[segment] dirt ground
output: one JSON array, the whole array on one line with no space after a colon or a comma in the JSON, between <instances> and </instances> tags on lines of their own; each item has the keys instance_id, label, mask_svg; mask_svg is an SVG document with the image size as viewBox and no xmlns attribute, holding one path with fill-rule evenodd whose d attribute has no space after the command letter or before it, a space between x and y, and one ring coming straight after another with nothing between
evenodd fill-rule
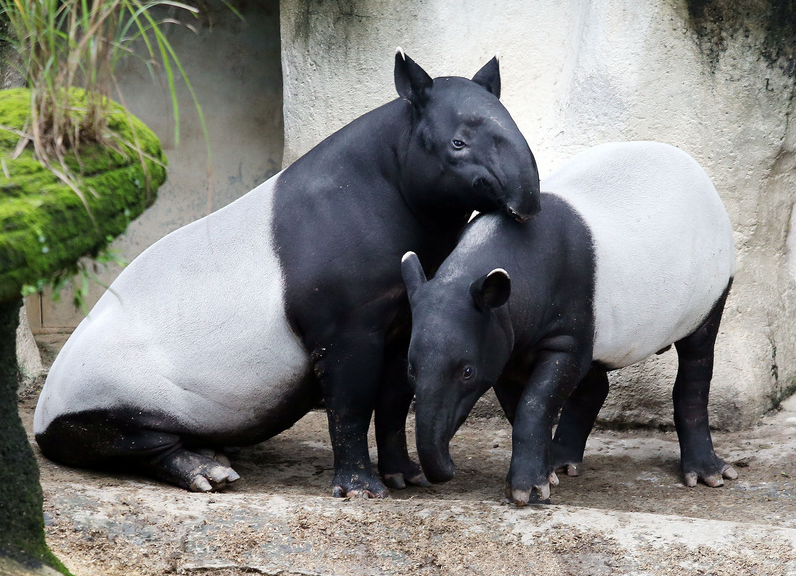
<instances>
[{"instance_id":1,"label":"dirt ground","mask_svg":"<svg viewBox=\"0 0 796 576\"><path fill-rule=\"evenodd\" d=\"M503 418L471 418L451 442L451 452L458 471L450 483L395 492L386 500L335 499L331 497L332 457L324 412L314 411L280 436L233 455L233 466L243 478L223 493L195 494L139 477L71 469L43 459L30 436L39 461L45 498L45 520L49 546L77 576L191 574L234 576L249 574L282 575L504 575L796 575L796 401L792 400L748 431L713 434L717 453L734 464L741 477L720 488L684 488L677 468L678 448L675 433L652 430L617 431L597 429L590 439L581 477L562 477L560 486L553 488L551 504L517 508L502 503L502 489L511 453L511 428ZM37 394L29 393L20 400L20 415L29 433Z\"/></svg>"}]
</instances>

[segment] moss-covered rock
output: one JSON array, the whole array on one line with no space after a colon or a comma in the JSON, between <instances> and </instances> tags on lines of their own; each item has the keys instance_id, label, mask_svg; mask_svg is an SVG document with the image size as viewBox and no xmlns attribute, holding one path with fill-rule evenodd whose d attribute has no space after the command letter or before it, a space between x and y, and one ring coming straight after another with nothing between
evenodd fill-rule
<instances>
[{"instance_id":1,"label":"moss-covered rock","mask_svg":"<svg viewBox=\"0 0 796 576\"><path fill-rule=\"evenodd\" d=\"M131 221L146 209L155 200L157 188L166 180L166 160L157 137L140 121L124 113L121 107L114 105L109 118L108 129L121 137L122 142L112 148L96 145L83 147L78 157L70 153L65 162L76 176L83 198L34 159L30 144L15 160L11 156L20 138L13 130L22 130L27 119L30 106L30 92L25 89L0 90L0 155L2 162L0 173L0 302L19 298L21 287L26 284L34 284L74 265L79 257L96 252L107 245L110 239L122 233ZM139 160L139 155L132 146L136 141L147 159L145 172ZM75 91L71 96L79 108L81 94Z\"/></svg>"},{"instance_id":2,"label":"moss-covered rock","mask_svg":"<svg viewBox=\"0 0 796 576\"><path fill-rule=\"evenodd\" d=\"M50 551L45 542L41 490L35 459L17 411L17 368L15 338L23 284L35 284L73 266L80 257L97 252L125 230L130 221L146 209L155 200L155 192L166 177L166 160L157 137L143 124L114 105L108 118L109 146L85 146L77 157L73 152L64 161L80 194L37 161L29 145L18 157L12 157L29 114L31 93L24 89L0 90L0 231L0 573L47 573L50 567L64 574L70 573ZM78 110L85 95L76 90L70 93L70 99ZM147 158L143 167L139 159L142 155Z\"/></svg>"}]
</instances>

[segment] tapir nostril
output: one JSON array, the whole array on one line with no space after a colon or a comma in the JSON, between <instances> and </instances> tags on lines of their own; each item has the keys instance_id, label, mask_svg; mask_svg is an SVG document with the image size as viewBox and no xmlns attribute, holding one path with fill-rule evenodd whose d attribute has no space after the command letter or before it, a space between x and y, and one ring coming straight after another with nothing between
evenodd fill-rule
<instances>
[{"instance_id":1,"label":"tapir nostril","mask_svg":"<svg viewBox=\"0 0 796 576\"><path fill-rule=\"evenodd\" d=\"M528 221L532 218L534 214L530 214L522 215L512 208L511 207L507 207L508 214L515 220L520 223L524 223Z\"/></svg>"}]
</instances>

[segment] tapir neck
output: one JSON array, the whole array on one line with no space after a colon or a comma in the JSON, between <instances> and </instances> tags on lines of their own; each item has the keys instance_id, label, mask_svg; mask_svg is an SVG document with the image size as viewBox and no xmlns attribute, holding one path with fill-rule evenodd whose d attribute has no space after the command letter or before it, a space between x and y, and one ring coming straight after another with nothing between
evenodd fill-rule
<instances>
[{"instance_id":1,"label":"tapir neck","mask_svg":"<svg viewBox=\"0 0 796 576\"><path fill-rule=\"evenodd\" d=\"M533 347L539 342L543 334L572 332L573 326L590 328L593 324L591 305L594 292L595 260L590 230L577 212L558 196L543 193L541 213L527 223L517 223L503 214L484 214L468 225L455 249L441 266L437 276L441 281L456 286L459 294L466 294L472 281L497 268L506 269L511 279L511 294L508 305L514 337L514 348L518 353Z\"/></svg>"},{"instance_id":2,"label":"tapir neck","mask_svg":"<svg viewBox=\"0 0 796 576\"><path fill-rule=\"evenodd\" d=\"M464 200L455 203L430 184L420 184L412 180L411 170L406 167L407 151L412 144L414 117L411 103L399 98L367 113L324 140L285 170L281 180L306 189L301 180L308 174L324 174L324 188L346 190L357 188L382 197L378 203L369 205L382 207L386 211L385 215L400 221L408 218L418 225L428 239L442 238L444 246L439 246L441 257L437 260L437 264L454 248L455 241L472 213L472 207ZM365 183L358 188L356 182Z\"/></svg>"},{"instance_id":3,"label":"tapir neck","mask_svg":"<svg viewBox=\"0 0 796 576\"><path fill-rule=\"evenodd\" d=\"M399 161L399 151L407 145L411 131L411 106L400 99L396 99L363 115L329 136L297 160L285 170L285 177L307 173L307 167L310 174L324 173L328 184L340 183L344 185L357 180L363 180L389 183L394 189L400 174Z\"/></svg>"}]
</instances>

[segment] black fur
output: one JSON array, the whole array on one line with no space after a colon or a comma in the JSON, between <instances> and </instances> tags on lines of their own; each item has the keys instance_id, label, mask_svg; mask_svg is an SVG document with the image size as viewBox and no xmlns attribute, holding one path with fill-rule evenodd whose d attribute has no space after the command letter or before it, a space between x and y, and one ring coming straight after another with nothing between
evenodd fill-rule
<instances>
[{"instance_id":1,"label":"black fur","mask_svg":"<svg viewBox=\"0 0 796 576\"><path fill-rule=\"evenodd\" d=\"M591 234L582 219L567 203L555 196L542 193L542 209L538 217L523 226L502 215L483 215L471 224L456 250L443 264L436 277L425 286L409 285L415 329L408 358L416 371L418 449L424 470L431 481L445 481L454 474L446 444L478 399L492 384L515 430L526 429L526 437L538 437L546 429L548 434L565 398L590 366L594 328L593 304L595 264ZM507 305L496 308L482 308L472 291L491 270L502 267L511 279L511 296ZM527 469L515 473L537 480L548 463L527 460ZM517 403L529 387L535 390L534 410L525 410L518 417ZM462 387L460 374L464 366L473 366L476 376ZM408 283L412 282L411 259L403 265ZM528 387L529 375L534 384Z\"/></svg>"},{"instance_id":2,"label":"black fur","mask_svg":"<svg viewBox=\"0 0 796 576\"><path fill-rule=\"evenodd\" d=\"M58 415L37 437L46 456L72 465L91 465L125 459L138 464L143 473L192 489L209 490L238 479L233 470L192 449L258 442L285 429L305 414L322 393L326 405L335 460L334 494L384 495L387 488L371 468L366 433L375 408L380 473L394 486L426 483L419 466L408 458L404 427L412 392L406 380L406 354L410 330L410 314L398 262L408 249L418 252L432 271L453 248L472 211L504 211L520 221L532 217L539 210L539 178L530 148L503 105L485 86L500 86L497 61L489 63L477 75L479 82L453 77L432 79L410 58L397 54L395 74L399 98L363 116L333 134L277 176L273 186L272 231L284 282L285 315L314 363L313 369L276 400L278 417L254 414L242 429L222 433L189 431L167 412L174 407L143 411L118 409ZM235 382L217 382L220 397Z\"/></svg>"}]
</instances>

